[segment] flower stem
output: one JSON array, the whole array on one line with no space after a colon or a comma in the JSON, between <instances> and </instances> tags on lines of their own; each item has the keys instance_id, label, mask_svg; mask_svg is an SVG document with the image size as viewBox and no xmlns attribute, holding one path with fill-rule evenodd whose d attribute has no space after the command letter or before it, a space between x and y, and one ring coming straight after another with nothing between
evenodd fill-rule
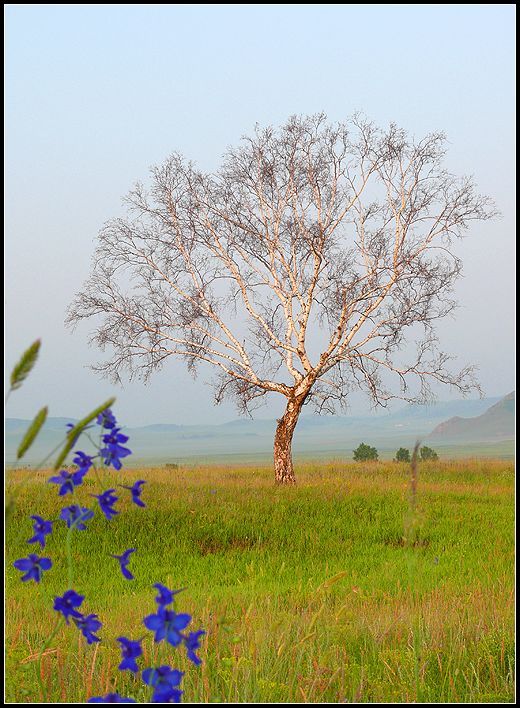
<instances>
[{"instance_id":1,"label":"flower stem","mask_svg":"<svg viewBox=\"0 0 520 708\"><path fill-rule=\"evenodd\" d=\"M72 589L73 577L73 571L72 550L71 546L72 538L72 531L74 530L76 522L72 522L68 530L66 538L66 553L67 557L68 577L68 583L69 589Z\"/></svg>"}]
</instances>

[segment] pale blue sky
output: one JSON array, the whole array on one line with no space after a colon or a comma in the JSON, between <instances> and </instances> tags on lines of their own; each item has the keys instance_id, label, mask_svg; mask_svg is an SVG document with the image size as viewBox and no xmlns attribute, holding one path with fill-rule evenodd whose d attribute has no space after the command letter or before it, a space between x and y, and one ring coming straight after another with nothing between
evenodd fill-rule
<instances>
[{"instance_id":1,"label":"pale blue sky","mask_svg":"<svg viewBox=\"0 0 520 708\"><path fill-rule=\"evenodd\" d=\"M215 409L203 376L194 383L180 362L173 362L147 386L134 382L119 390L84 367L101 356L87 346L88 324L71 334L63 325L67 305L88 275L96 234L105 221L122 213L121 199L135 180L146 179L148 167L177 149L209 171L217 167L222 152L259 123L281 124L292 114L325 111L331 120L345 119L358 109L382 126L393 120L417 136L442 129L451 141L446 165L457 174L472 174L481 191L494 198L504 218L475 226L457 248L466 268L456 293L461 304L455 319L444 322L440 329L445 349L458 356L460 365L470 361L480 366L480 379L487 395L502 395L514 388L514 29L515 5L16 5L6 8L6 159L5 332L7 372L28 344L40 336L43 342L39 365L25 386L10 398L7 416L30 417L46 402L52 415L77 417L115 392L118 412L126 424L218 422L237 417L231 403ZM276 404L258 414L265 418L277 412ZM447 389L440 397L453 397Z\"/></svg>"}]
</instances>

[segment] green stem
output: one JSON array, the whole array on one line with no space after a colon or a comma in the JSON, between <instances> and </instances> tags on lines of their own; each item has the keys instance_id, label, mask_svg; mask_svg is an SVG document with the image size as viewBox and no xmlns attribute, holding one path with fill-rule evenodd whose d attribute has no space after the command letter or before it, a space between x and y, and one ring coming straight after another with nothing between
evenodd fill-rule
<instances>
[{"instance_id":1,"label":"green stem","mask_svg":"<svg viewBox=\"0 0 520 708\"><path fill-rule=\"evenodd\" d=\"M69 589L72 589L73 579L73 572L72 549L72 533L75 528L77 523L81 521L82 517L81 516L73 522L72 522L68 530L66 538L66 553L67 557L68 577L68 583Z\"/></svg>"}]
</instances>

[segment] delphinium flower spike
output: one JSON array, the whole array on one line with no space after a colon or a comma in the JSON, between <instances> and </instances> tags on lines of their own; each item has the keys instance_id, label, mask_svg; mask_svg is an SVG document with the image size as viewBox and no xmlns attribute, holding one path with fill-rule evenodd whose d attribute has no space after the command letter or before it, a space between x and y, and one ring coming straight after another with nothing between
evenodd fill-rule
<instances>
[{"instance_id":1,"label":"delphinium flower spike","mask_svg":"<svg viewBox=\"0 0 520 708\"><path fill-rule=\"evenodd\" d=\"M83 471L85 474L92 466L94 457L87 455L81 451L75 451L75 456L73 459L73 463L79 467L79 471Z\"/></svg>"},{"instance_id":2,"label":"delphinium flower spike","mask_svg":"<svg viewBox=\"0 0 520 708\"><path fill-rule=\"evenodd\" d=\"M130 486L124 485L118 485L130 491L132 495L132 502L139 506L144 508L146 506L140 498L142 490L141 486L147 482L144 480L139 480L133 484L135 485Z\"/></svg>"},{"instance_id":3,"label":"delphinium flower spike","mask_svg":"<svg viewBox=\"0 0 520 708\"><path fill-rule=\"evenodd\" d=\"M137 703L134 699L122 697L117 693L110 693L103 697L99 696L88 699L87 703Z\"/></svg>"},{"instance_id":4,"label":"delphinium flower spike","mask_svg":"<svg viewBox=\"0 0 520 708\"><path fill-rule=\"evenodd\" d=\"M67 624L69 624L69 617L81 618L83 615L74 608L80 607L84 599L84 596L77 593L73 590L67 590L62 597L56 597L54 601L53 609L63 614Z\"/></svg>"},{"instance_id":5,"label":"delphinium flower spike","mask_svg":"<svg viewBox=\"0 0 520 708\"><path fill-rule=\"evenodd\" d=\"M102 627L102 623L97 618L97 614L90 614L85 616L81 614L79 618L73 617L73 620L87 640L88 645L102 640L98 637L93 633L97 631Z\"/></svg>"},{"instance_id":6,"label":"delphinium flower spike","mask_svg":"<svg viewBox=\"0 0 520 708\"><path fill-rule=\"evenodd\" d=\"M24 582L28 581L32 579L39 583L42 577L43 571L52 568L52 561L48 558L40 558L34 554L29 554L28 558L17 559L13 564L16 569L26 573L20 578Z\"/></svg>"},{"instance_id":7,"label":"delphinium flower spike","mask_svg":"<svg viewBox=\"0 0 520 708\"><path fill-rule=\"evenodd\" d=\"M135 641L130 640L124 637L118 637L117 640L121 645L122 661L118 667L118 669L122 671L127 669L133 672L138 672L139 668L135 659L143 654L141 646L142 639Z\"/></svg>"},{"instance_id":8,"label":"delphinium flower spike","mask_svg":"<svg viewBox=\"0 0 520 708\"><path fill-rule=\"evenodd\" d=\"M202 664L202 660L195 654L195 651L200 648L200 643L199 638L206 633L204 630L200 630L196 632L190 632L188 636L183 635L183 639L187 652L187 658L191 661L197 666Z\"/></svg>"},{"instance_id":9,"label":"delphinium flower spike","mask_svg":"<svg viewBox=\"0 0 520 708\"><path fill-rule=\"evenodd\" d=\"M191 621L192 617L188 614L176 614L175 611L166 609L161 605L158 610L157 614L148 616L144 618L143 622L148 629L155 632L155 642L159 642L166 638L166 641L174 647L179 645L183 638L180 631L186 627Z\"/></svg>"},{"instance_id":10,"label":"delphinium flower spike","mask_svg":"<svg viewBox=\"0 0 520 708\"><path fill-rule=\"evenodd\" d=\"M87 470L83 468L75 472L71 473L65 470L61 470L59 474L50 478L47 482L61 485L58 493L61 497L69 493L73 493L75 487L81 485Z\"/></svg>"},{"instance_id":11,"label":"delphinium flower spike","mask_svg":"<svg viewBox=\"0 0 520 708\"><path fill-rule=\"evenodd\" d=\"M112 493L116 490L114 489L109 489L99 495L90 494L94 497L98 499L99 505L103 513L108 520L111 520L114 516L120 513L114 509L113 506L118 499L119 498Z\"/></svg>"},{"instance_id":12,"label":"delphinium flower spike","mask_svg":"<svg viewBox=\"0 0 520 708\"><path fill-rule=\"evenodd\" d=\"M144 619L145 626L156 633L155 641L158 642L165 638L171 645L176 646L183 642L186 648L188 659L196 665L201 665L202 661L195 652L200 648L200 637L206 633L203 629L196 632L191 632L187 635L183 634L180 630L187 626L191 620L191 616L186 614L177 614L172 610L167 610L166 606L170 604L174 601L174 596L184 590L184 588L172 591L161 583L157 583L152 586L157 588L159 592L155 599L158 606L158 610L157 614L148 616Z\"/></svg>"},{"instance_id":13,"label":"delphinium flower spike","mask_svg":"<svg viewBox=\"0 0 520 708\"><path fill-rule=\"evenodd\" d=\"M116 427L117 423L116 419L111 410L112 409L107 409L97 416L97 423L106 429L112 429Z\"/></svg>"},{"instance_id":14,"label":"delphinium flower spike","mask_svg":"<svg viewBox=\"0 0 520 708\"><path fill-rule=\"evenodd\" d=\"M126 579L130 580L135 579L131 572L127 569L129 562L129 555L137 549L131 548L124 551L124 553L120 555L110 554L110 556L118 560L120 564L120 568L123 575Z\"/></svg>"},{"instance_id":15,"label":"delphinium flower spike","mask_svg":"<svg viewBox=\"0 0 520 708\"><path fill-rule=\"evenodd\" d=\"M78 530L85 530L86 528L84 522L94 517L94 512L87 508L83 508L78 505L72 505L69 507L65 507L60 514L60 518L66 521L68 529L69 528L73 527Z\"/></svg>"},{"instance_id":16,"label":"delphinium flower spike","mask_svg":"<svg viewBox=\"0 0 520 708\"><path fill-rule=\"evenodd\" d=\"M51 534L53 529L52 524L56 522L52 521L46 521L41 517L37 515L32 515L30 518L34 519L33 530L35 534L32 538L27 541L27 543L34 543L39 542L42 548L44 548L46 541L45 536Z\"/></svg>"},{"instance_id":17,"label":"delphinium flower spike","mask_svg":"<svg viewBox=\"0 0 520 708\"><path fill-rule=\"evenodd\" d=\"M177 688L182 680L184 673L164 665L159 667L145 669L142 673L142 679L145 684L152 686L154 690L151 703L180 703L183 692Z\"/></svg>"},{"instance_id":18,"label":"delphinium flower spike","mask_svg":"<svg viewBox=\"0 0 520 708\"><path fill-rule=\"evenodd\" d=\"M122 466L121 459L131 454L131 450L121 445L128 441L128 437L120 432L120 428L112 428L109 434L104 435L102 439L105 444L105 447L100 449L100 454L102 457L104 462L107 466L112 465L116 470L120 470Z\"/></svg>"},{"instance_id":19,"label":"delphinium flower spike","mask_svg":"<svg viewBox=\"0 0 520 708\"><path fill-rule=\"evenodd\" d=\"M157 583L152 586L159 590L159 595L154 599L159 606L163 606L171 604L175 595L186 589L181 587L181 589L172 591L165 586L160 583Z\"/></svg>"}]
</instances>

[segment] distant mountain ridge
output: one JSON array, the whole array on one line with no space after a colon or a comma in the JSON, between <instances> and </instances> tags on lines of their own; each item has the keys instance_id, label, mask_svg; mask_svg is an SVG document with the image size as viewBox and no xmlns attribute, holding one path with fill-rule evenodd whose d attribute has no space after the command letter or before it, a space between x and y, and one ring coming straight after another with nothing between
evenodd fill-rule
<instances>
[{"instance_id":1,"label":"distant mountain ridge","mask_svg":"<svg viewBox=\"0 0 520 708\"><path fill-rule=\"evenodd\" d=\"M427 439L432 442L438 441L443 442L447 441L468 442L485 442L513 438L515 431L515 392L513 391L491 407L481 415L469 418L455 416L437 425Z\"/></svg>"},{"instance_id":2,"label":"distant mountain ridge","mask_svg":"<svg viewBox=\"0 0 520 708\"><path fill-rule=\"evenodd\" d=\"M425 440L433 432L451 420L465 421L478 419L497 406L500 412L502 402L509 399L494 397L485 399L457 400L422 406L408 405L396 411L384 411L362 416L324 416L302 415L296 428L293 449L296 455L325 455L350 457L354 448L362 441L375 446L380 450L395 451L401 446L412 447L417 439ZM128 444L134 453L127 463L132 466L149 463L175 462L180 459L209 459L233 456L254 459L271 456L276 423L276 419L238 419L228 422L200 425L185 425L162 423L131 428L125 426L123 431L131 437ZM61 417L47 419L44 427L22 462L35 465L63 440L67 429L65 424L78 421ZM16 448L31 421L7 418L5 422L5 438L6 464L13 464L16 459ZM496 427L506 437L512 427ZM451 439L440 436L439 444ZM506 439L488 435L489 440ZM463 438L455 434L455 442Z\"/></svg>"}]
</instances>

